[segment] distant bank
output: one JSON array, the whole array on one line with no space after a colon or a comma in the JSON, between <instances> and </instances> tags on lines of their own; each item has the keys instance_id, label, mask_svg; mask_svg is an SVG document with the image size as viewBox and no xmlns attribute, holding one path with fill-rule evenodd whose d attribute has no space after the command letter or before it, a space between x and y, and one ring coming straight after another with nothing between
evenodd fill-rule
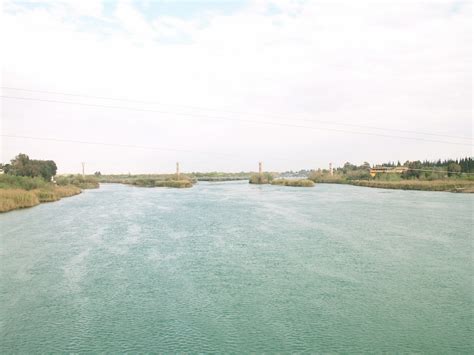
<instances>
[{"instance_id":1,"label":"distant bank","mask_svg":"<svg viewBox=\"0 0 474 355\"><path fill-rule=\"evenodd\" d=\"M423 180L402 180L394 181L372 180L350 180L325 178L317 180L318 183L345 184L364 187L389 189L408 190L433 191L464 193L474 193L474 180L469 180L454 179L434 180L429 181Z\"/></svg>"},{"instance_id":2,"label":"distant bank","mask_svg":"<svg viewBox=\"0 0 474 355\"><path fill-rule=\"evenodd\" d=\"M282 173L263 171L263 163L259 162L259 172L240 172L236 173L214 172L203 173L195 172L184 174L180 173L178 162L176 174L103 175L99 172L89 175L78 175L56 176L57 168L53 160L32 160L25 154L19 154L8 164L0 164L0 212L35 206L41 203L54 201L81 193L82 189L98 188L100 183L117 183L140 187L190 188L199 181L225 181L246 180L251 184L268 184L292 187L313 187L315 183L346 184L365 187L392 189L474 193L474 161L471 157L454 160L414 162L407 161L403 164L388 163L373 167L367 162L359 166L348 163L334 170L331 163L327 169L292 171Z\"/></svg>"}]
</instances>

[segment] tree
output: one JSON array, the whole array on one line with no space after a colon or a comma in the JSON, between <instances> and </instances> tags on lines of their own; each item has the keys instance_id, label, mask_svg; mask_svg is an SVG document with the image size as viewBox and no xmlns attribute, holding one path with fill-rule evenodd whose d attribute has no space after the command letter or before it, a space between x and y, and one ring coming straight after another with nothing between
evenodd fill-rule
<instances>
[{"instance_id":1,"label":"tree","mask_svg":"<svg viewBox=\"0 0 474 355\"><path fill-rule=\"evenodd\" d=\"M452 163L449 163L447 168L448 172L448 176L451 176L460 175L460 174L462 170L461 165L458 164L454 162L450 162Z\"/></svg>"},{"instance_id":2,"label":"tree","mask_svg":"<svg viewBox=\"0 0 474 355\"><path fill-rule=\"evenodd\" d=\"M421 174L420 170L418 169L422 169L422 163L419 161L415 161L411 162L407 161L405 164L409 169L413 169L407 171L402 174L402 177L407 178L419 178Z\"/></svg>"},{"instance_id":3,"label":"tree","mask_svg":"<svg viewBox=\"0 0 474 355\"><path fill-rule=\"evenodd\" d=\"M57 171L57 167L54 161L50 160L44 161L37 160L33 162L36 162L39 166L40 174L43 179L50 181L52 177L56 175Z\"/></svg>"},{"instance_id":4,"label":"tree","mask_svg":"<svg viewBox=\"0 0 474 355\"><path fill-rule=\"evenodd\" d=\"M34 160L30 159L28 155L24 154L20 154L11 160L11 164L4 164L4 172L11 175L22 176L35 177L39 177L39 176L48 181L54 176L55 176L57 171L57 167L55 162L51 160L43 161L45 160Z\"/></svg>"}]
</instances>

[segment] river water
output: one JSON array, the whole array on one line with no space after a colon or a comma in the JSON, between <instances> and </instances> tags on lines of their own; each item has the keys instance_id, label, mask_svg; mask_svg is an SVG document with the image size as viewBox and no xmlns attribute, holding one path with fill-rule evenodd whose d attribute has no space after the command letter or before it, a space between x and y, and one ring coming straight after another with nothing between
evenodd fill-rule
<instances>
[{"instance_id":1,"label":"river water","mask_svg":"<svg viewBox=\"0 0 474 355\"><path fill-rule=\"evenodd\" d=\"M313 188L250 185L243 182L201 183L190 189L142 188L110 184L61 201L0 215L1 233L0 288L0 352L218 352L473 352L473 196L465 194L387 190L338 185L320 184Z\"/></svg>"}]
</instances>

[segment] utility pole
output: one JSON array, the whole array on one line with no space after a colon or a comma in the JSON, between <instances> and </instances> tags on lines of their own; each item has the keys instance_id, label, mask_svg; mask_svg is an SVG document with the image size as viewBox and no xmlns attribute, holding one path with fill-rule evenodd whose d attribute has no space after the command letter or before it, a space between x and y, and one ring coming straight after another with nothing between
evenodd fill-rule
<instances>
[{"instance_id":1,"label":"utility pole","mask_svg":"<svg viewBox=\"0 0 474 355\"><path fill-rule=\"evenodd\" d=\"M82 175L84 179L85 177L85 162L80 163L82 164Z\"/></svg>"},{"instance_id":2,"label":"utility pole","mask_svg":"<svg viewBox=\"0 0 474 355\"><path fill-rule=\"evenodd\" d=\"M330 176L333 176L333 171L332 162L330 162L329 165L329 170Z\"/></svg>"},{"instance_id":3,"label":"utility pole","mask_svg":"<svg viewBox=\"0 0 474 355\"><path fill-rule=\"evenodd\" d=\"M179 162L176 162L176 172L177 180L179 180L180 176L180 171Z\"/></svg>"}]
</instances>

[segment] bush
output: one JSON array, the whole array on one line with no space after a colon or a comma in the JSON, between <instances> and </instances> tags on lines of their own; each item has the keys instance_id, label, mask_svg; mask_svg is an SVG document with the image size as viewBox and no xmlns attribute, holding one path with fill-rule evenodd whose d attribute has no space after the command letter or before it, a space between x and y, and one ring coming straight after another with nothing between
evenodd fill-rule
<instances>
[{"instance_id":1,"label":"bush","mask_svg":"<svg viewBox=\"0 0 474 355\"><path fill-rule=\"evenodd\" d=\"M263 173L262 175L258 174L254 174L250 176L249 183L252 184L270 184L274 177L273 176L271 173Z\"/></svg>"},{"instance_id":2,"label":"bush","mask_svg":"<svg viewBox=\"0 0 474 355\"><path fill-rule=\"evenodd\" d=\"M0 174L0 189L19 189L30 190L42 188L49 186L51 184L39 177L32 178L30 177L17 176L5 174Z\"/></svg>"},{"instance_id":3,"label":"bush","mask_svg":"<svg viewBox=\"0 0 474 355\"><path fill-rule=\"evenodd\" d=\"M73 185L82 189L86 189L97 188L99 187L99 182L97 178L92 176L72 175L66 175L68 176L63 175L63 176L56 176L56 182L58 186L62 186Z\"/></svg>"}]
</instances>

